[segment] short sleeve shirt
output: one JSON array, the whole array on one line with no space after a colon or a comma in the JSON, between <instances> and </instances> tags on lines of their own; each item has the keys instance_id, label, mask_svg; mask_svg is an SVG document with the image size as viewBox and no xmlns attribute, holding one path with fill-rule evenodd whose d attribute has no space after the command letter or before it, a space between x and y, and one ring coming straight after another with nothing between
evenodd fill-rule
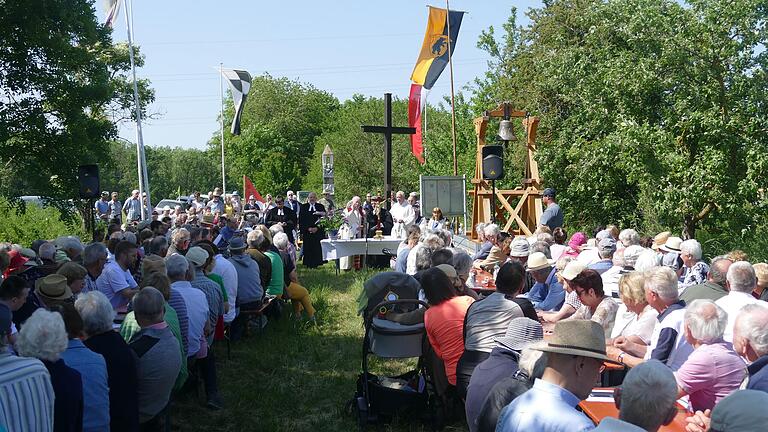
<instances>
[{"instance_id":1,"label":"short sleeve shirt","mask_svg":"<svg viewBox=\"0 0 768 432\"><path fill-rule=\"evenodd\" d=\"M547 206L546 210L542 214L540 221L540 225L546 225L553 230L558 227L562 227L564 220L562 209L560 207L557 203L552 203Z\"/></svg>"},{"instance_id":2,"label":"short sleeve shirt","mask_svg":"<svg viewBox=\"0 0 768 432\"><path fill-rule=\"evenodd\" d=\"M591 320L601 325L604 330L606 338L609 338L615 322L616 314L618 310L618 305L611 297L605 296L593 313L592 313L588 305L582 305L571 318L574 319L578 319Z\"/></svg>"},{"instance_id":3,"label":"short sleeve shirt","mask_svg":"<svg viewBox=\"0 0 768 432\"><path fill-rule=\"evenodd\" d=\"M97 278L96 285L99 291L106 295L115 310L126 307L130 300L119 294L122 290L134 287L138 285L128 270L123 270L116 261L110 261L104 268L101 275Z\"/></svg>"},{"instance_id":4,"label":"short sleeve shirt","mask_svg":"<svg viewBox=\"0 0 768 432\"><path fill-rule=\"evenodd\" d=\"M719 401L738 389L747 375L746 364L733 349L730 343L721 341L717 343L703 345L693 351L686 361L675 374L678 385L689 395L693 409L702 411L713 408Z\"/></svg>"}]
</instances>

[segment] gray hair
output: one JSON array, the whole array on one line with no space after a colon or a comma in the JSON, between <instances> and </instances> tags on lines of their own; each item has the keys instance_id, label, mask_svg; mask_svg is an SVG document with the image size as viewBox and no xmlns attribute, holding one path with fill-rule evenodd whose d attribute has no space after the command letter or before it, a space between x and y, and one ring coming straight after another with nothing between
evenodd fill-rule
<instances>
[{"instance_id":1,"label":"gray hair","mask_svg":"<svg viewBox=\"0 0 768 432\"><path fill-rule=\"evenodd\" d=\"M692 337L704 344L710 344L722 339L728 319L727 314L722 308L709 299L695 299L687 307L684 317L686 324L690 330Z\"/></svg>"},{"instance_id":2,"label":"gray hair","mask_svg":"<svg viewBox=\"0 0 768 432\"><path fill-rule=\"evenodd\" d=\"M640 237L637 231L633 229L629 228L622 230L619 234L619 241L626 247L633 245L640 245Z\"/></svg>"},{"instance_id":3,"label":"gray hair","mask_svg":"<svg viewBox=\"0 0 768 432\"><path fill-rule=\"evenodd\" d=\"M276 248L280 250L285 250L288 248L289 242L288 235L283 232L279 232L273 236L273 243Z\"/></svg>"},{"instance_id":4,"label":"gray hair","mask_svg":"<svg viewBox=\"0 0 768 432\"><path fill-rule=\"evenodd\" d=\"M163 236L157 236L151 240L149 245L149 249L148 254L160 255L163 250L167 250L169 245L167 239Z\"/></svg>"},{"instance_id":5,"label":"gray hair","mask_svg":"<svg viewBox=\"0 0 768 432\"><path fill-rule=\"evenodd\" d=\"M621 386L621 403L619 419L637 426L645 430L656 430L675 406L678 391L675 378L671 370L660 361L652 359L642 363L630 370Z\"/></svg>"},{"instance_id":6,"label":"gray hair","mask_svg":"<svg viewBox=\"0 0 768 432\"><path fill-rule=\"evenodd\" d=\"M711 262L709 272L707 277L720 286L725 287L727 279L726 277L727 273L727 268L733 263L730 259L723 255L715 257ZM726 267L726 262L728 264Z\"/></svg>"},{"instance_id":7,"label":"gray hair","mask_svg":"<svg viewBox=\"0 0 768 432\"><path fill-rule=\"evenodd\" d=\"M484 227L483 231L486 238L491 238L495 239L498 235L500 232L499 226L495 224L489 224Z\"/></svg>"},{"instance_id":8,"label":"gray hair","mask_svg":"<svg viewBox=\"0 0 768 432\"><path fill-rule=\"evenodd\" d=\"M683 241L680 245L680 249L681 253L689 253L696 262L702 258L702 246L697 240L693 239Z\"/></svg>"},{"instance_id":9,"label":"gray hair","mask_svg":"<svg viewBox=\"0 0 768 432\"><path fill-rule=\"evenodd\" d=\"M115 311L106 296L101 291L92 291L85 294L81 294L75 302L75 307L81 316L83 323L85 333L89 335L95 335L113 330L113 322L115 315Z\"/></svg>"},{"instance_id":10,"label":"gray hair","mask_svg":"<svg viewBox=\"0 0 768 432\"><path fill-rule=\"evenodd\" d=\"M165 300L161 292L155 288L150 286L142 288L137 294L133 295L132 303L133 309L136 317L141 317L151 321L154 323L162 322L165 309Z\"/></svg>"},{"instance_id":11,"label":"gray hair","mask_svg":"<svg viewBox=\"0 0 768 432\"><path fill-rule=\"evenodd\" d=\"M62 317L59 313L51 312L41 308L36 310L25 322L19 332L17 341L15 346L17 351L20 356L31 357L47 361L54 362L60 358L61 353L67 349L68 343L68 338L64 322Z\"/></svg>"},{"instance_id":12,"label":"gray hair","mask_svg":"<svg viewBox=\"0 0 768 432\"><path fill-rule=\"evenodd\" d=\"M542 242L547 243L547 245L551 247L555 242L553 235L549 233L540 233L536 235L537 242Z\"/></svg>"},{"instance_id":13,"label":"gray hair","mask_svg":"<svg viewBox=\"0 0 768 432\"><path fill-rule=\"evenodd\" d=\"M56 239L54 243L59 246L59 248L66 250L70 250L71 249L77 251L78 253L82 253L84 248L79 238L72 236L63 236Z\"/></svg>"},{"instance_id":14,"label":"gray hair","mask_svg":"<svg viewBox=\"0 0 768 432\"><path fill-rule=\"evenodd\" d=\"M540 252L544 254L548 260L552 258L551 254L551 250L549 244L545 242L541 241L536 241L530 246L529 251L529 255L536 252Z\"/></svg>"},{"instance_id":15,"label":"gray hair","mask_svg":"<svg viewBox=\"0 0 768 432\"><path fill-rule=\"evenodd\" d=\"M472 267L473 263L471 256L463 250L456 248L449 248L453 254L452 264L456 271L460 275L465 274L469 274Z\"/></svg>"},{"instance_id":16,"label":"gray hair","mask_svg":"<svg viewBox=\"0 0 768 432\"><path fill-rule=\"evenodd\" d=\"M730 291L733 291L747 293L751 293L755 287L757 282L755 270L750 263L746 261L736 261L729 268L726 277Z\"/></svg>"},{"instance_id":17,"label":"gray hair","mask_svg":"<svg viewBox=\"0 0 768 432\"><path fill-rule=\"evenodd\" d=\"M423 245L416 250L415 261L415 266L417 271L424 270L432 267L432 255L433 251L425 245ZM413 250L410 252L413 253Z\"/></svg>"},{"instance_id":18,"label":"gray hair","mask_svg":"<svg viewBox=\"0 0 768 432\"><path fill-rule=\"evenodd\" d=\"M136 234L130 231L126 231L123 235L123 240L129 242L133 244L137 244L137 239Z\"/></svg>"},{"instance_id":19,"label":"gray hair","mask_svg":"<svg viewBox=\"0 0 768 432\"><path fill-rule=\"evenodd\" d=\"M648 290L657 293L661 299L670 304L676 302L678 299L678 279L676 273L670 267L654 267L644 273L645 280L644 287Z\"/></svg>"},{"instance_id":20,"label":"gray hair","mask_svg":"<svg viewBox=\"0 0 768 432\"><path fill-rule=\"evenodd\" d=\"M190 231L185 228L179 228L173 232L171 237L171 241L174 245L178 245L182 241L191 239L191 235Z\"/></svg>"},{"instance_id":21,"label":"gray hair","mask_svg":"<svg viewBox=\"0 0 768 432\"><path fill-rule=\"evenodd\" d=\"M84 249L83 256L83 265L88 266L97 263L101 259L105 259L107 255L107 250L106 246L102 243L98 242L88 244Z\"/></svg>"},{"instance_id":22,"label":"gray hair","mask_svg":"<svg viewBox=\"0 0 768 432\"><path fill-rule=\"evenodd\" d=\"M38 250L38 256L42 259L53 260L55 256L56 252L56 247L53 243L49 242L44 242L46 243L41 244Z\"/></svg>"},{"instance_id":23,"label":"gray hair","mask_svg":"<svg viewBox=\"0 0 768 432\"><path fill-rule=\"evenodd\" d=\"M259 248L264 239L264 233L259 229L254 229L248 233L247 237L246 237L248 245L252 248Z\"/></svg>"},{"instance_id":24,"label":"gray hair","mask_svg":"<svg viewBox=\"0 0 768 432\"><path fill-rule=\"evenodd\" d=\"M165 259L166 269L166 273L170 279L177 279L184 278L187 272L189 267L189 263L187 259L183 256L179 254L174 254Z\"/></svg>"},{"instance_id":25,"label":"gray hair","mask_svg":"<svg viewBox=\"0 0 768 432\"><path fill-rule=\"evenodd\" d=\"M434 231L434 234L438 236L443 242L443 246L445 247L449 247L451 245L452 241L452 233L448 230L442 229L438 229Z\"/></svg>"},{"instance_id":26,"label":"gray hair","mask_svg":"<svg viewBox=\"0 0 768 432\"><path fill-rule=\"evenodd\" d=\"M438 236L434 234L430 233L431 234L427 234L422 243L424 247L430 249L430 251L434 251L445 247L444 241Z\"/></svg>"},{"instance_id":27,"label":"gray hair","mask_svg":"<svg viewBox=\"0 0 768 432\"><path fill-rule=\"evenodd\" d=\"M530 381L532 382L534 379L542 377L547 363L547 355L542 351L535 350L530 348L524 348L521 352L519 360L519 368L528 375Z\"/></svg>"},{"instance_id":28,"label":"gray hair","mask_svg":"<svg viewBox=\"0 0 768 432\"><path fill-rule=\"evenodd\" d=\"M274 242L274 237L277 233L281 233L285 231L284 230L283 228L280 224L276 224L269 227L269 230L273 237L273 244Z\"/></svg>"},{"instance_id":29,"label":"gray hair","mask_svg":"<svg viewBox=\"0 0 768 432\"><path fill-rule=\"evenodd\" d=\"M620 249L613 253L612 262L614 266L624 267L626 266L626 262L624 258L624 253L625 249Z\"/></svg>"},{"instance_id":30,"label":"gray hair","mask_svg":"<svg viewBox=\"0 0 768 432\"><path fill-rule=\"evenodd\" d=\"M736 324L734 327L734 332L747 340L755 351L757 355L762 357L768 353L768 307L762 305L758 303L745 305L741 308L736 318Z\"/></svg>"},{"instance_id":31,"label":"gray hair","mask_svg":"<svg viewBox=\"0 0 768 432\"><path fill-rule=\"evenodd\" d=\"M486 223L479 223L475 225L475 230L478 235L484 235L484 230L487 225Z\"/></svg>"}]
</instances>

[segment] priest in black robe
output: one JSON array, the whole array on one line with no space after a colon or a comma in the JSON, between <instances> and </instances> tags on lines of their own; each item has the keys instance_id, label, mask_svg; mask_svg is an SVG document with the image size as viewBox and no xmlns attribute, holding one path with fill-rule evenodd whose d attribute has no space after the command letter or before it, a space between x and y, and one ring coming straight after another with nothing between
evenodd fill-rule
<instances>
[{"instance_id":1,"label":"priest in black robe","mask_svg":"<svg viewBox=\"0 0 768 432\"><path fill-rule=\"evenodd\" d=\"M367 238L373 238L378 230L382 230L382 235L387 236L391 235L394 224L391 214L383 205L383 200L380 196L373 199L373 206L372 211L366 213L366 220L368 229L367 234ZM385 255L368 255L368 266L374 268L389 268L390 257Z\"/></svg>"},{"instance_id":2,"label":"priest in black robe","mask_svg":"<svg viewBox=\"0 0 768 432\"><path fill-rule=\"evenodd\" d=\"M290 208L286 206L282 196L277 196L275 200L276 207L269 210L266 214L265 220L265 224L268 228L276 224L282 225L284 233L287 235L290 242L294 244L294 237L293 232L298 222L296 213Z\"/></svg>"},{"instance_id":3,"label":"priest in black robe","mask_svg":"<svg viewBox=\"0 0 768 432\"><path fill-rule=\"evenodd\" d=\"M327 214L324 206L317 202L317 197L315 193L311 192L308 197L307 203L301 205L299 216L299 224L302 236L303 244L303 264L309 268L315 268L323 264L321 241L325 236L323 229L317 225L318 220Z\"/></svg>"}]
</instances>

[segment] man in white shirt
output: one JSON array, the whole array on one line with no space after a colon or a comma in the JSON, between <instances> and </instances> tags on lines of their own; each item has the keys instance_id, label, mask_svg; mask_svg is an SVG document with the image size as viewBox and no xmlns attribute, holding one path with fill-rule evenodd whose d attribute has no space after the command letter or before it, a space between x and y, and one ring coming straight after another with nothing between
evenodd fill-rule
<instances>
[{"instance_id":1,"label":"man in white shirt","mask_svg":"<svg viewBox=\"0 0 768 432\"><path fill-rule=\"evenodd\" d=\"M135 263L137 255L137 247L135 243L123 240L118 243L115 249L115 255L114 260L108 262L100 275L96 281L96 287L100 291L107 297L115 310L120 311L125 311L130 300L138 291L138 285L132 276L129 269L133 267Z\"/></svg>"},{"instance_id":2,"label":"man in white shirt","mask_svg":"<svg viewBox=\"0 0 768 432\"><path fill-rule=\"evenodd\" d=\"M406 228L414 223L415 217L415 213L411 205L405 200L405 196L403 191L398 191L396 194L396 202L392 204L390 212L391 215L395 224L402 223Z\"/></svg>"},{"instance_id":3,"label":"man in white shirt","mask_svg":"<svg viewBox=\"0 0 768 432\"><path fill-rule=\"evenodd\" d=\"M236 306L236 302L238 282L238 278L236 270L232 263L220 253L215 255L215 265L212 273L220 275L221 276L228 296L229 310L224 316L224 323L231 323L235 318L237 314Z\"/></svg>"},{"instance_id":4,"label":"man in white shirt","mask_svg":"<svg viewBox=\"0 0 768 432\"><path fill-rule=\"evenodd\" d=\"M723 336L724 340L728 342L733 342L733 329L736 318L740 309L746 305L757 303L768 307L766 302L754 298L751 294L756 285L757 280L755 272L751 264L745 261L739 261L732 264L729 268L726 277L726 282L729 294L716 301L716 304L726 311L728 315L728 319L725 332Z\"/></svg>"}]
</instances>

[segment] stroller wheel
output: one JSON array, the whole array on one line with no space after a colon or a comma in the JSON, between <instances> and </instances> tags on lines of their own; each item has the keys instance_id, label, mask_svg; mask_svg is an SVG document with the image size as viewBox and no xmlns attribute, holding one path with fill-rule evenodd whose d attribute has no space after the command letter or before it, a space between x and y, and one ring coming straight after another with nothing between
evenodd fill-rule
<instances>
[{"instance_id":1,"label":"stroller wheel","mask_svg":"<svg viewBox=\"0 0 768 432\"><path fill-rule=\"evenodd\" d=\"M356 397L354 409L356 410L358 426L361 431L365 431L367 427L369 418L368 417L368 407L365 398L361 397Z\"/></svg>"}]
</instances>

